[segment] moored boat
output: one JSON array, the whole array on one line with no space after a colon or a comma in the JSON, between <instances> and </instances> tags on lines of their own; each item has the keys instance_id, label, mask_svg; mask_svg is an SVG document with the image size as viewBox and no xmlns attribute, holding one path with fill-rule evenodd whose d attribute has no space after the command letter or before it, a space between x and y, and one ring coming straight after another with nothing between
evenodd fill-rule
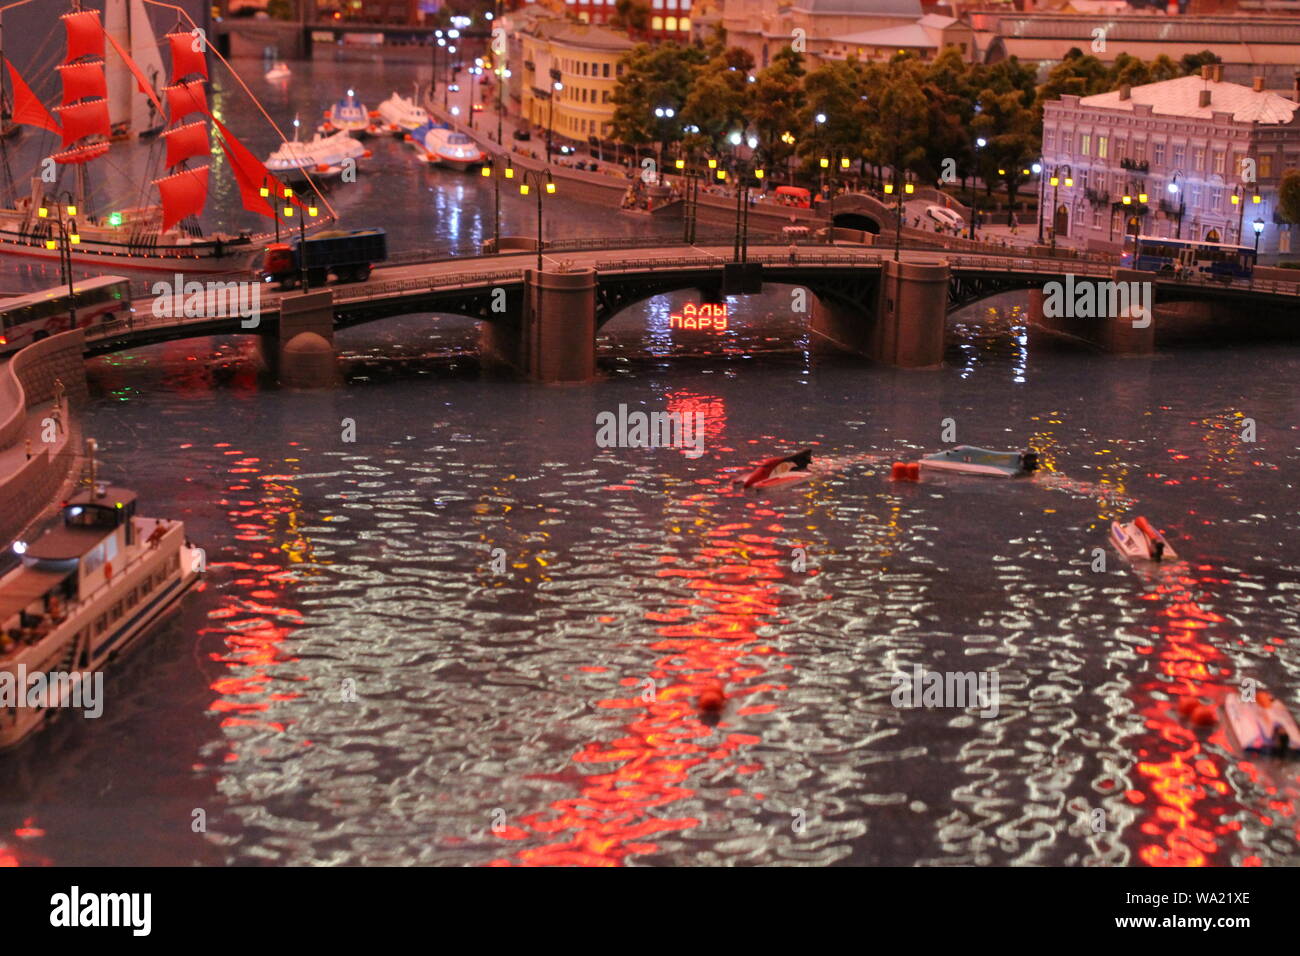
<instances>
[{"instance_id":1,"label":"moored boat","mask_svg":"<svg viewBox=\"0 0 1300 956\"><path fill-rule=\"evenodd\" d=\"M345 131L341 130L329 135L318 134L308 141L287 141L265 161L266 169L292 180L296 180L310 176L322 179L337 178L348 166L349 161L355 162L371 155L369 150Z\"/></svg>"},{"instance_id":2,"label":"moored boat","mask_svg":"<svg viewBox=\"0 0 1300 956\"><path fill-rule=\"evenodd\" d=\"M16 745L38 729L52 713L80 701L90 678L144 635L199 577L202 555L187 542L183 522L137 515L137 495L128 489L95 484L92 470L91 484L64 503L60 523L30 543L16 542L13 549L21 556L21 565L0 578L0 749ZM34 703L27 690L35 684L45 690ZM21 699L3 700L5 689L22 691Z\"/></svg>"},{"instance_id":3,"label":"moored boat","mask_svg":"<svg viewBox=\"0 0 1300 956\"><path fill-rule=\"evenodd\" d=\"M418 142L422 142L421 158L426 162L461 171L482 165L488 156L470 137L447 128L432 124ZM414 136L419 136L418 130Z\"/></svg>"},{"instance_id":4,"label":"moored boat","mask_svg":"<svg viewBox=\"0 0 1300 956\"><path fill-rule=\"evenodd\" d=\"M381 103L376 112L378 119L383 126L396 135L404 135L415 131L430 124L428 113L413 100L406 98L395 92L389 98Z\"/></svg>"},{"instance_id":5,"label":"moored boat","mask_svg":"<svg viewBox=\"0 0 1300 956\"><path fill-rule=\"evenodd\" d=\"M331 134L341 130L362 137L368 136L374 129L373 121L365 106L356 97L353 89L349 89L346 96L335 103L326 111L323 124L319 127L318 133Z\"/></svg>"}]
</instances>

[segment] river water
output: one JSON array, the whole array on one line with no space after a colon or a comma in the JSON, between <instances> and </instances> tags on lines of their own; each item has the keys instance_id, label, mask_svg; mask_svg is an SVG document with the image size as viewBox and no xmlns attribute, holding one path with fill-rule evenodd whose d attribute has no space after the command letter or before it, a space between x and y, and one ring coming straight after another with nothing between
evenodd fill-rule
<instances>
[{"instance_id":1,"label":"river water","mask_svg":"<svg viewBox=\"0 0 1300 956\"><path fill-rule=\"evenodd\" d=\"M183 519L211 565L201 588L106 678L106 715L92 722L68 714L0 762L0 859L25 864L866 864L1285 865L1297 862L1295 766L1232 755L1220 729L1192 727L1175 706L1188 693L1212 699L1252 677L1287 701L1299 700L1300 522L1296 508L1299 348L1281 345L1171 351L1122 361L1059 345L1026 330L1022 296L994 298L951 316L945 368L926 372L891 370L815 350L787 288L732 301L726 333L672 330L668 320L691 296L660 297L621 313L601 332L598 382L549 388L493 377L476 364L474 323L450 316L408 316L341 333L347 387L298 393L273 386L254 341L233 337L170 343L94 360L86 431L100 439L105 473L139 490L142 512ZM1039 448L1045 469L1029 481L940 478L892 484L889 463L942 447L946 438L982 446ZM477 180L424 170L409 175L426 189L384 209L389 232L446 241L483 228L482 211L432 217L417 201L482 203ZM598 448L596 417L620 408L704 414L705 450ZM996 678L995 707L896 707L895 676L921 670ZM1146 514L1186 560L1158 573L1132 570L1105 544L1111 520ZM804 446L826 465L813 481L757 495L729 487L734 468ZM646 220L567 205L555 215L569 235L643 232ZM728 696L719 720L705 719L694 701L715 684Z\"/></svg>"}]
</instances>

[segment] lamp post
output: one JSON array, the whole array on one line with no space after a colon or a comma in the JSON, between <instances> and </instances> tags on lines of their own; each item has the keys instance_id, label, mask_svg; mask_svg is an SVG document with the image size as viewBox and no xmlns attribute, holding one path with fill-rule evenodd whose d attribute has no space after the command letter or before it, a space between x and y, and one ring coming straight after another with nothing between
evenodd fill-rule
<instances>
[{"instance_id":1,"label":"lamp post","mask_svg":"<svg viewBox=\"0 0 1300 956\"><path fill-rule=\"evenodd\" d=\"M543 194L554 195L556 188L549 170L515 170L506 158L507 165L501 172L505 179L519 179L519 195L526 197L535 192L537 208L537 238L536 242L537 260L537 267L539 274L543 267ZM493 175L494 170L491 165L484 165L483 176Z\"/></svg>"},{"instance_id":2,"label":"lamp post","mask_svg":"<svg viewBox=\"0 0 1300 956\"><path fill-rule=\"evenodd\" d=\"M884 191L887 196L892 194L896 196L896 230L894 256L894 261L899 261L901 254L901 225L904 212L903 207L903 194L911 195L914 191L914 185L910 180L910 174L902 173L901 175L907 177L907 182L900 182L900 175L900 171L896 166L893 171L894 175L894 182L885 184Z\"/></svg>"},{"instance_id":3,"label":"lamp post","mask_svg":"<svg viewBox=\"0 0 1300 956\"><path fill-rule=\"evenodd\" d=\"M791 148L787 166L787 180L790 185L794 186L794 174L793 170L794 160L794 150L793 148L797 141L795 136L790 131L786 131L781 134L780 141Z\"/></svg>"},{"instance_id":4,"label":"lamp post","mask_svg":"<svg viewBox=\"0 0 1300 956\"><path fill-rule=\"evenodd\" d=\"M698 201L700 177L695 169L689 164L689 157L685 159L680 158L675 161L675 167L685 179L686 185L684 197L683 224L684 222L683 241L689 244L694 244L696 237L696 217L698 206Z\"/></svg>"},{"instance_id":5,"label":"lamp post","mask_svg":"<svg viewBox=\"0 0 1300 956\"><path fill-rule=\"evenodd\" d=\"M1039 176L1040 186L1040 192L1037 217L1038 221L1038 244L1041 245L1043 240L1043 227L1044 221L1043 208L1045 200L1045 180L1042 174L1044 169L1044 162L1040 157L1040 161L1033 164L1031 168L1035 175Z\"/></svg>"},{"instance_id":6,"label":"lamp post","mask_svg":"<svg viewBox=\"0 0 1300 956\"><path fill-rule=\"evenodd\" d=\"M1059 187L1062 179L1061 172L1065 170L1064 182L1067 188L1073 187L1072 169L1069 164L1055 167L1049 183L1053 186L1053 203L1052 208L1053 224L1051 236L1051 249L1054 254L1056 248L1057 232L1055 219L1058 202Z\"/></svg>"},{"instance_id":7,"label":"lamp post","mask_svg":"<svg viewBox=\"0 0 1300 956\"><path fill-rule=\"evenodd\" d=\"M560 70L552 68L549 73L551 80L551 88L547 95L549 102L549 107L546 144L546 159L548 166L551 161L552 149L554 106L556 95L563 90Z\"/></svg>"},{"instance_id":8,"label":"lamp post","mask_svg":"<svg viewBox=\"0 0 1300 956\"><path fill-rule=\"evenodd\" d=\"M306 206L307 216L299 216L300 242L297 250L300 267L300 280L303 292L306 293L310 291L305 240L305 224L308 216L315 218L318 214L318 208L314 205ZM293 205L294 191L286 186L283 190L283 197L286 201L283 212L286 221L292 219L295 214Z\"/></svg>"},{"instance_id":9,"label":"lamp post","mask_svg":"<svg viewBox=\"0 0 1300 956\"><path fill-rule=\"evenodd\" d=\"M1179 177L1184 175L1181 170L1175 171L1167 187L1169 194L1178 196L1179 204L1177 214L1177 221L1176 238L1181 238L1181 228L1183 217L1185 210L1185 202L1179 182Z\"/></svg>"},{"instance_id":10,"label":"lamp post","mask_svg":"<svg viewBox=\"0 0 1300 956\"><path fill-rule=\"evenodd\" d=\"M470 114L469 121L469 125L471 129L475 128L475 107L477 95L477 88L478 76L482 74L483 70L482 66L477 64L469 68L469 72L471 76L471 85L469 109ZM483 62L479 59L478 63Z\"/></svg>"},{"instance_id":11,"label":"lamp post","mask_svg":"<svg viewBox=\"0 0 1300 956\"><path fill-rule=\"evenodd\" d=\"M834 215L834 206L836 191L841 179L833 171L831 177L831 189L828 207L827 244L833 244ZM847 156L840 155L838 159L838 166L833 162L834 156L822 156L819 160L819 166L823 171L830 169L848 170L851 166L852 160Z\"/></svg>"},{"instance_id":12,"label":"lamp post","mask_svg":"<svg viewBox=\"0 0 1300 956\"><path fill-rule=\"evenodd\" d=\"M493 180L495 200L494 231L494 253L500 254L501 230L501 191L500 186L502 178L513 180L516 176L516 172L508 156L504 154L491 155L481 168L481 175L485 178L489 177ZM502 163L506 164L498 168Z\"/></svg>"},{"instance_id":13,"label":"lamp post","mask_svg":"<svg viewBox=\"0 0 1300 956\"><path fill-rule=\"evenodd\" d=\"M814 133L816 139L819 143L821 136L821 128L827 121L827 117L825 113L818 112L814 117L815 124ZM819 169L819 195L824 189L824 173Z\"/></svg>"},{"instance_id":14,"label":"lamp post","mask_svg":"<svg viewBox=\"0 0 1300 956\"><path fill-rule=\"evenodd\" d=\"M275 240L277 244L280 242L280 222L278 208L275 201L268 202L272 211L275 224ZM259 195L265 199L270 199L270 193L269 180L264 178L263 184L259 190Z\"/></svg>"},{"instance_id":15,"label":"lamp post","mask_svg":"<svg viewBox=\"0 0 1300 956\"><path fill-rule=\"evenodd\" d=\"M1243 237L1243 223L1245 202L1246 186L1242 184L1235 187L1231 198L1231 203L1238 207L1238 219L1236 236L1239 246ZM1252 197L1252 204L1257 205L1261 203L1261 197L1257 188Z\"/></svg>"},{"instance_id":16,"label":"lamp post","mask_svg":"<svg viewBox=\"0 0 1300 956\"><path fill-rule=\"evenodd\" d=\"M70 202L60 205L56 202L55 213L52 223L58 231L59 240L46 240L46 249L58 249L61 270L68 287L69 316L72 330L77 328L77 316L73 275L71 246L80 243L80 239L75 218L77 210L70 193L66 193ZM38 217L49 218L49 207L41 206L38 210Z\"/></svg>"},{"instance_id":17,"label":"lamp post","mask_svg":"<svg viewBox=\"0 0 1300 956\"><path fill-rule=\"evenodd\" d=\"M740 159L734 148L732 156L732 169L735 175L735 184L737 200L734 248L734 261L739 262L747 261L749 191L751 187L751 178L760 182L765 178L766 172L752 152L757 148L758 142L756 138L751 136L747 140L741 132L734 132L727 138L733 147L739 147L742 142L747 142L751 150L751 157L748 164ZM726 171L718 168L716 175L719 181L725 181Z\"/></svg>"},{"instance_id":18,"label":"lamp post","mask_svg":"<svg viewBox=\"0 0 1300 956\"><path fill-rule=\"evenodd\" d=\"M1258 257L1259 245L1262 232L1265 226L1265 222L1262 218L1258 218L1253 221L1254 239L1254 251L1257 260Z\"/></svg>"}]
</instances>

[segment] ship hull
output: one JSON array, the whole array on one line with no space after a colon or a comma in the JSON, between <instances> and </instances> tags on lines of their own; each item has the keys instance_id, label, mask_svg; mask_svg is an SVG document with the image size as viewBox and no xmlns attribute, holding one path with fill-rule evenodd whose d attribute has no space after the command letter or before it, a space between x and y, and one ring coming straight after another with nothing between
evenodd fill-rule
<instances>
[{"instance_id":1,"label":"ship hull","mask_svg":"<svg viewBox=\"0 0 1300 956\"><path fill-rule=\"evenodd\" d=\"M59 683L63 692L58 701L46 701L44 706L0 707L0 751L19 745L60 712L67 709L73 690L133 646L171 609L199 578L194 568L193 550L184 543L184 525L174 521L156 548L140 545L139 554L113 579L85 601L70 608L66 619L40 640L0 658L0 675L9 672L6 680L16 685L19 676L54 673L70 676ZM136 519L144 527L152 527L153 519Z\"/></svg>"}]
</instances>

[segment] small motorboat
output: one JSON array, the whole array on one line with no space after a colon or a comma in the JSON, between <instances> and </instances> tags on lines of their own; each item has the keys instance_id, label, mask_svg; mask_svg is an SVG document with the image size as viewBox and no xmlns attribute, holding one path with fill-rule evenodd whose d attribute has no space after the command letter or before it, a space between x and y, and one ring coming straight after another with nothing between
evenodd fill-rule
<instances>
[{"instance_id":1,"label":"small motorboat","mask_svg":"<svg viewBox=\"0 0 1300 956\"><path fill-rule=\"evenodd\" d=\"M328 136L317 135L305 143L296 138L298 122L295 118L295 139L283 142L278 150L265 160L266 169L295 180L309 176L316 178L328 179L339 176L347 167L347 161L351 160L354 168L358 160L371 157L370 151L343 130Z\"/></svg>"},{"instance_id":2,"label":"small motorboat","mask_svg":"<svg viewBox=\"0 0 1300 956\"><path fill-rule=\"evenodd\" d=\"M738 484L745 488L768 488L801 482L814 475L810 468L812 461L811 449L806 449L793 455L768 459L742 477L738 476L732 479L732 484Z\"/></svg>"},{"instance_id":3,"label":"small motorboat","mask_svg":"<svg viewBox=\"0 0 1300 956\"><path fill-rule=\"evenodd\" d=\"M275 61L265 73L265 80L272 82L286 80L290 78L292 74L288 65L283 61Z\"/></svg>"},{"instance_id":4,"label":"small motorboat","mask_svg":"<svg viewBox=\"0 0 1300 956\"><path fill-rule=\"evenodd\" d=\"M465 171L474 166L483 165L488 155L468 136L444 127L431 125L420 140L418 130L413 136L416 143L423 142L422 157L427 163L440 165L460 171Z\"/></svg>"},{"instance_id":5,"label":"small motorboat","mask_svg":"<svg viewBox=\"0 0 1300 956\"><path fill-rule=\"evenodd\" d=\"M918 464L925 469L1007 478L1027 476L1039 468L1038 455L1033 450L1017 451L995 451L962 445L945 451L923 456Z\"/></svg>"},{"instance_id":6,"label":"small motorboat","mask_svg":"<svg viewBox=\"0 0 1300 956\"><path fill-rule=\"evenodd\" d=\"M1130 560L1137 560L1158 562L1179 557L1162 534L1143 517L1139 516L1132 522L1125 524L1118 522L1112 522L1111 535L1112 542L1120 553Z\"/></svg>"},{"instance_id":7,"label":"small motorboat","mask_svg":"<svg viewBox=\"0 0 1300 956\"><path fill-rule=\"evenodd\" d=\"M1265 753L1280 756L1292 755L1300 751L1300 730L1283 704L1267 692L1257 691L1253 702L1244 701L1237 692L1229 693L1224 700L1224 717L1238 745L1243 752Z\"/></svg>"}]
</instances>

